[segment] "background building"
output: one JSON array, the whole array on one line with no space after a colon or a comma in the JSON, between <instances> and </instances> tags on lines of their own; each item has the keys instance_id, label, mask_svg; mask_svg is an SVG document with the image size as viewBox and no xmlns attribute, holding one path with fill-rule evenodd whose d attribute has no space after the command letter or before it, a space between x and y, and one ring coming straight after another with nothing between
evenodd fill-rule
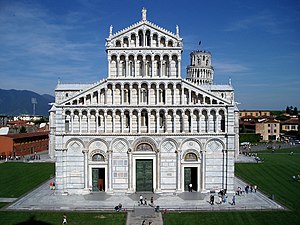
<instances>
[{"instance_id":1,"label":"background building","mask_svg":"<svg viewBox=\"0 0 300 225\"><path fill-rule=\"evenodd\" d=\"M279 140L280 134L280 122L274 119L270 118L269 118L261 121L259 121L255 124L256 128L256 133L260 134L262 138L262 141Z\"/></svg>"},{"instance_id":2,"label":"background building","mask_svg":"<svg viewBox=\"0 0 300 225\"><path fill-rule=\"evenodd\" d=\"M50 156L56 159L56 182L57 192L84 193L90 189L94 191L119 192L127 193L148 191L157 193L166 192L182 192L188 190L188 185L192 183L193 190L206 193L212 190L226 189L234 192L234 158L238 151L238 112L234 100L234 91L232 85L213 85L213 68L211 64L211 54L206 51L196 51L191 53L191 64L187 67L188 79L181 79L181 63L182 43L178 25L173 33L147 20L146 10L143 8L141 21L114 33L111 25L106 44L106 50L108 62L108 78L94 84L58 84L55 91L55 101L50 111Z\"/></svg>"},{"instance_id":3,"label":"background building","mask_svg":"<svg viewBox=\"0 0 300 225\"><path fill-rule=\"evenodd\" d=\"M239 111L239 115L240 119L242 117L248 117L246 116L255 117L270 117L271 115L271 111L267 110L241 110Z\"/></svg>"},{"instance_id":4,"label":"background building","mask_svg":"<svg viewBox=\"0 0 300 225\"><path fill-rule=\"evenodd\" d=\"M16 134L0 135L0 155L3 159L8 157L13 158L30 155L44 151L48 151L49 137L49 131L45 131L47 132L36 132L28 133Z\"/></svg>"}]
</instances>

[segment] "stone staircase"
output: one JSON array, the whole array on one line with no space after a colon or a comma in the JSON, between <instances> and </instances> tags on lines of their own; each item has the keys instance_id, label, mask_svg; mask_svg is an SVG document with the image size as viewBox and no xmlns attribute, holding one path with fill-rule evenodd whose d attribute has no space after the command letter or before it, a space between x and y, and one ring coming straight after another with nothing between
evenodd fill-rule
<instances>
[{"instance_id":1,"label":"stone staircase","mask_svg":"<svg viewBox=\"0 0 300 225\"><path fill-rule=\"evenodd\" d=\"M162 216L160 212L155 212L155 210L153 207L147 206L137 206L130 212L128 212L127 218L126 225L141 225L143 221L144 220L145 220L147 225L150 223L148 222L153 222L153 225L163 225L163 221Z\"/></svg>"}]
</instances>

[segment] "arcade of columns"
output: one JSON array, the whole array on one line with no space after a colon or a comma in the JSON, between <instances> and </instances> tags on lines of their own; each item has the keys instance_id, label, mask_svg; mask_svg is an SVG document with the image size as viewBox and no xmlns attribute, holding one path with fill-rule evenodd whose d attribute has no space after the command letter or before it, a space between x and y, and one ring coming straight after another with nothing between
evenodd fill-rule
<instances>
[{"instance_id":1,"label":"arcade of columns","mask_svg":"<svg viewBox=\"0 0 300 225\"><path fill-rule=\"evenodd\" d=\"M156 83L148 84L144 82L136 83L131 84L125 83L124 84L118 83L117 84L107 83L106 87L88 94L72 101L72 105L88 105L90 109L73 109L71 102L67 103L64 111L66 127L66 132L77 133L96 133L100 132L109 133L115 132L124 133L195 133L214 133L225 132L225 119L227 114L226 109L221 102L204 95L206 93L198 94L192 90L185 88L182 89L182 84L169 82L168 84L160 83ZM99 103L104 103L100 110L95 105ZM198 107L200 103L204 107L200 109ZM184 108L178 109L180 103Z\"/></svg>"}]
</instances>

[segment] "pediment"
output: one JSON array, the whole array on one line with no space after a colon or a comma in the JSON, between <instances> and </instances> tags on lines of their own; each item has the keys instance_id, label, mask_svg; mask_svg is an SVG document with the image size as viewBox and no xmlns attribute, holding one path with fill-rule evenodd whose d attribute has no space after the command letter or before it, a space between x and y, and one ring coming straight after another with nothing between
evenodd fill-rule
<instances>
[{"instance_id":1,"label":"pediment","mask_svg":"<svg viewBox=\"0 0 300 225\"><path fill-rule=\"evenodd\" d=\"M83 101L82 105L85 105L88 100L92 105L92 101L93 97L96 97L93 95L99 95L99 90L101 93L101 90L105 91L106 84L106 80L103 80L99 82L84 90L83 90L77 94L64 100L64 101L57 105L63 106L74 105L81 105L80 99L83 99Z\"/></svg>"},{"instance_id":2,"label":"pediment","mask_svg":"<svg viewBox=\"0 0 300 225\"><path fill-rule=\"evenodd\" d=\"M141 31L144 35L146 35L148 31L151 38L152 39L156 36L157 40L161 40L163 37L166 42L170 41L173 43L171 47L180 47L182 46L181 41L182 43L182 40L179 36L179 29L180 28L176 27L176 33L174 33L163 28L149 21L145 20L146 21L141 21L132 25L113 34L112 31L112 26L111 29L110 36L105 40L107 41L106 46L107 48L114 47L119 47L118 42L121 43L127 42L125 40L126 38L130 47L134 46L129 44L133 39L133 37L137 40Z\"/></svg>"},{"instance_id":3,"label":"pediment","mask_svg":"<svg viewBox=\"0 0 300 225\"><path fill-rule=\"evenodd\" d=\"M165 36L169 38L178 39L178 36L174 33L155 24L149 21L141 21L139 22L134 24L113 34L110 38L112 40L119 38L122 36L129 36L130 38L130 34L133 32L136 32L140 30L146 30L148 29L153 31L157 33L162 36Z\"/></svg>"},{"instance_id":4,"label":"pediment","mask_svg":"<svg viewBox=\"0 0 300 225\"><path fill-rule=\"evenodd\" d=\"M120 96L121 90L120 83L116 83L110 80L104 80L103 82L97 83L93 86L80 92L80 93L69 98L57 105L62 106L85 106L89 105L98 106L107 106L117 104L117 105L121 104ZM233 104L233 96L228 96L225 98L223 98L217 94L202 87L189 82L185 80L181 80L181 88L184 92L184 94L189 101L196 105L200 104L224 105L228 105ZM133 80L131 84L134 88L134 93L137 92L137 83ZM117 88L113 91L111 90L113 87ZM129 82L126 86L129 87ZM145 84L140 85L144 87ZM150 91L153 93L156 91ZM114 96L111 94L114 93ZM228 92L230 95L232 94Z\"/></svg>"},{"instance_id":5,"label":"pediment","mask_svg":"<svg viewBox=\"0 0 300 225\"><path fill-rule=\"evenodd\" d=\"M185 80L183 80L182 84L184 88L188 89L192 91L197 95L201 95L209 98L212 105L212 101L216 101L217 103L215 104L222 104L226 105L231 104L233 103L227 99L229 98L226 99L216 95L216 94L206 89L201 87L200 85L196 85ZM205 102L205 99L204 100Z\"/></svg>"}]
</instances>

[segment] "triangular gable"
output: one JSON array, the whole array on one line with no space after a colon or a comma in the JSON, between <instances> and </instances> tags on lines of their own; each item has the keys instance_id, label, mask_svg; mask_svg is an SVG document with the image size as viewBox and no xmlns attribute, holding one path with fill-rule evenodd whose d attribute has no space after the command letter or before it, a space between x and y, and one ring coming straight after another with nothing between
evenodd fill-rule
<instances>
[{"instance_id":1,"label":"triangular gable","mask_svg":"<svg viewBox=\"0 0 300 225\"><path fill-rule=\"evenodd\" d=\"M114 40L126 35L130 34L133 30L141 28L147 29L147 28L155 30L159 33L165 36L179 41L181 38L180 39L178 34L177 36L176 34L165 29L149 21L145 20L146 21L140 21L134 24L111 35L108 39L110 40Z\"/></svg>"},{"instance_id":2,"label":"triangular gable","mask_svg":"<svg viewBox=\"0 0 300 225\"><path fill-rule=\"evenodd\" d=\"M98 83L94 83L96 84L91 87L82 91L77 94L66 99L62 102L57 105L64 106L62 105L67 105L68 102L72 103L73 100L76 100L82 97L86 97L88 94L92 94L93 92L98 91L106 86L103 85L106 84L107 79L106 81L106 79L101 81Z\"/></svg>"},{"instance_id":3,"label":"triangular gable","mask_svg":"<svg viewBox=\"0 0 300 225\"><path fill-rule=\"evenodd\" d=\"M182 80L182 84L186 86L184 87L188 87L191 90L195 91L196 93L200 94L204 93L206 96L212 98L210 99L215 99L220 102L224 104L231 104L231 102L230 102L225 99L221 98L218 96L217 96L213 93L205 89L201 88L201 86L197 85L196 85L185 80Z\"/></svg>"}]
</instances>

